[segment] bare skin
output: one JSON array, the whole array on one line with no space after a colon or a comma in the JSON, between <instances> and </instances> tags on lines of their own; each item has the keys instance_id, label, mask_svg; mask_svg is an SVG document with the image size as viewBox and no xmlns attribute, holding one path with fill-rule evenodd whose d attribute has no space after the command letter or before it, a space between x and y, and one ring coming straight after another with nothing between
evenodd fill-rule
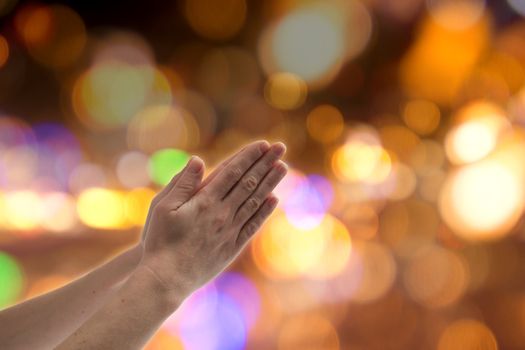
<instances>
[{"instance_id":1,"label":"bare skin","mask_svg":"<svg viewBox=\"0 0 525 350\"><path fill-rule=\"evenodd\" d=\"M286 173L286 166L279 160L286 148L281 144L270 145L264 141L251 144L224 162L202 182L204 164L198 157L192 158L184 170L180 173L156 196L151 205L141 242L128 251L80 279L56 291L0 312L0 324L9 326L0 328L0 338L4 349L49 349L60 343L57 349L141 349L166 318L194 291L217 275L232 262L276 206L278 200L270 193ZM85 292L97 288L97 294Z\"/></svg>"}]
</instances>

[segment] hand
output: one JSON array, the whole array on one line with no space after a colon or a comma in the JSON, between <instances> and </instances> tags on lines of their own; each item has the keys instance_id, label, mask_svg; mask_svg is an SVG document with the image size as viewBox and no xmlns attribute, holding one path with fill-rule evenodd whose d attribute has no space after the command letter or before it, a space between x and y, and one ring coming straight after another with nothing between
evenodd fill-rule
<instances>
[{"instance_id":1,"label":"hand","mask_svg":"<svg viewBox=\"0 0 525 350\"><path fill-rule=\"evenodd\" d=\"M245 148L236 155L202 187L204 164L199 158L193 157L181 174L176 183L155 206L152 210L146 237L144 255L140 265L150 271L166 290L183 299L221 272L239 253L253 235L276 207L277 199L271 192L286 174L287 166L278 159L285 153L285 146L280 143L270 146L266 141L253 143Z\"/></svg>"},{"instance_id":2,"label":"hand","mask_svg":"<svg viewBox=\"0 0 525 350\"><path fill-rule=\"evenodd\" d=\"M144 225L141 237L140 245L143 249L143 244L147 236L148 229L151 216L154 209L157 205L173 188L177 186L178 181L184 172L188 168L186 167L175 175L170 181L160 192L156 194L151 203L149 209L145 224ZM219 164L219 166L198 186L198 190L202 188L207 184L219 173L228 165L230 161L246 148L243 148Z\"/></svg>"}]
</instances>

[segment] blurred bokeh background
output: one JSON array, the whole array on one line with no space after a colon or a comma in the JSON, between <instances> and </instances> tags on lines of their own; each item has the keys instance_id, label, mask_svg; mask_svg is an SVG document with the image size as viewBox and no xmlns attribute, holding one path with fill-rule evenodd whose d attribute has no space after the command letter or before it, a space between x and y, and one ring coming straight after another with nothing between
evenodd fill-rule
<instances>
[{"instance_id":1,"label":"blurred bokeh background","mask_svg":"<svg viewBox=\"0 0 525 350\"><path fill-rule=\"evenodd\" d=\"M192 153L202 156L210 168L246 142L262 138L286 142L291 172L276 191L281 200L278 208L241 258L227 272L192 296L155 336L147 349L372 349L525 349L525 254L522 218L525 200L525 0L292 0L80 1L36 2L0 0L0 309L65 284L134 243L140 234L151 198L184 165Z\"/></svg>"}]
</instances>

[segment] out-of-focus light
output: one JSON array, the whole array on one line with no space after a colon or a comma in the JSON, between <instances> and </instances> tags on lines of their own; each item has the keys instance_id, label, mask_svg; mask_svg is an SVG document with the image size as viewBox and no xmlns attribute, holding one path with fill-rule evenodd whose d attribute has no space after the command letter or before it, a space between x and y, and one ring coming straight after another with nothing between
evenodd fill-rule
<instances>
[{"instance_id":1,"label":"out-of-focus light","mask_svg":"<svg viewBox=\"0 0 525 350\"><path fill-rule=\"evenodd\" d=\"M143 108L149 104L170 104L172 99L170 85L163 73L146 62L134 63L114 59L106 61L99 57L99 62L82 74L75 82L72 93L72 103L76 114L85 125L97 129L108 129L120 127L126 124ZM120 55L118 51L110 54Z\"/></svg>"},{"instance_id":2,"label":"out-of-focus light","mask_svg":"<svg viewBox=\"0 0 525 350\"><path fill-rule=\"evenodd\" d=\"M100 229L112 229L125 228L127 225L125 211L125 198L122 193L102 188L90 188L81 193L77 200L77 212L80 219L87 226Z\"/></svg>"},{"instance_id":3,"label":"out-of-focus light","mask_svg":"<svg viewBox=\"0 0 525 350\"><path fill-rule=\"evenodd\" d=\"M234 47L227 47L215 48L209 51L201 60L199 67L198 77L199 89L208 97L220 106L232 104L237 99L239 95L250 95L256 93L260 85L260 71L259 64L254 56L252 52L240 47L232 46Z\"/></svg>"},{"instance_id":4,"label":"out-of-focus light","mask_svg":"<svg viewBox=\"0 0 525 350\"><path fill-rule=\"evenodd\" d=\"M244 322L248 331L256 324L259 318L261 310L260 300L260 296L257 288L249 278L238 273L228 272L223 274L213 282L218 290L231 298L239 307L244 319Z\"/></svg>"},{"instance_id":5,"label":"out-of-focus light","mask_svg":"<svg viewBox=\"0 0 525 350\"><path fill-rule=\"evenodd\" d=\"M259 269L269 277L279 279L293 278L303 275L318 279L330 278L341 272L349 258L352 246L350 237L344 225L332 216L326 215L320 225L307 229L298 229L289 222L285 215L280 214L271 218L264 228L262 233L256 237L252 249L253 257Z\"/></svg>"},{"instance_id":6,"label":"out-of-focus light","mask_svg":"<svg viewBox=\"0 0 525 350\"><path fill-rule=\"evenodd\" d=\"M12 257L6 253L0 251L0 309L8 306L17 301L22 291L24 284L24 278L22 270L17 261Z\"/></svg>"},{"instance_id":7,"label":"out-of-focus light","mask_svg":"<svg viewBox=\"0 0 525 350\"><path fill-rule=\"evenodd\" d=\"M525 1L521 0L507 0L508 4L519 14L523 16L525 16Z\"/></svg>"},{"instance_id":8,"label":"out-of-focus light","mask_svg":"<svg viewBox=\"0 0 525 350\"><path fill-rule=\"evenodd\" d=\"M435 141L426 139L420 142L412 152L409 161L409 165L411 166L415 173L421 176L428 176L441 171L445 161L445 152L442 145Z\"/></svg>"},{"instance_id":9,"label":"out-of-focus light","mask_svg":"<svg viewBox=\"0 0 525 350\"><path fill-rule=\"evenodd\" d=\"M52 193L47 193L42 196L42 205L44 209L41 222L42 227L53 232L66 232L72 229L76 225L77 221L76 204L74 198L68 194L60 192L56 192Z\"/></svg>"},{"instance_id":10,"label":"out-of-focus light","mask_svg":"<svg viewBox=\"0 0 525 350\"><path fill-rule=\"evenodd\" d=\"M155 195L154 191L148 188L139 188L133 190L126 194L125 199L125 214L128 221L134 225L141 226L145 223L150 205L152 200Z\"/></svg>"},{"instance_id":11,"label":"out-of-focus light","mask_svg":"<svg viewBox=\"0 0 525 350\"><path fill-rule=\"evenodd\" d=\"M145 348L145 350L168 350L166 349L175 350L184 350L184 345L178 336L165 330L161 328L153 337L148 343Z\"/></svg>"},{"instance_id":12,"label":"out-of-focus light","mask_svg":"<svg viewBox=\"0 0 525 350\"><path fill-rule=\"evenodd\" d=\"M0 146L9 148L11 147L27 145L34 144L35 140L34 134L31 128L27 123L20 119L15 117L0 115Z\"/></svg>"},{"instance_id":13,"label":"out-of-focus light","mask_svg":"<svg viewBox=\"0 0 525 350\"><path fill-rule=\"evenodd\" d=\"M18 12L15 18L15 26L30 54L35 60L44 65L54 68L63 68L69 66L79 58L83 51L87 41L86 29L81 17L74 11L71 8L60 5L44 6L30 6L24 8Z\"/></svg>"},{"instance_id":14,"label":"out-of-focus light","mask_svg":"<svg viewBox=\"0 0 525 350\"><path fill-rule=\"evenodd\" d=\"M218 40L223 40L231 38L241 30L245 22L247 11L247 5L245 0L186 0L184 7L186 17L191 27L200 35L206 38Z\"/></svg>"},{"instance_id":15,"label":"out-of-focus light","mask_svg":"<svg viewBox=\"0 0 525 350\"><path fill-rule=\"evenodd\" d=\"M117 176L121 184L128 188L144 187L150 184L150 179L148 169L148 158L146 154L136 151L132 151L124 154L118 159L116 170Z\"/></svg>"},{"instance_id":16,"label":"out-of-focus light","mask_svg":"<svg viewBox=\"0 0 525 350\"><path fill-rule=\"evenodd\" d=\"M300 182L295 187L284 200L284 207L288 220L295 226L301 228L311 228L318 225L322 220L331 204L333 196L333 190L329 181L321 176L317 175L310 175Z\"/></svg>"},{"instance_id":17,"label":"out-of-focus light","mask_svg":"<svg viewBox=\"0 0 525 350\"><path fill-rule=\"evenodd\" d=\"M277 185L273 192L280 198L280 206L284 202L286 202L289 197L296 191L297 187L304 183L306 181L306 176L295 169L291 168L288 172L286 177Z\"/></svg>"},{"instance_id":18,"label":"out-of-focus light","mask_svg":"<svg viewBox=\"0 0 525 350\"><path fill-rule=\"evenodd\" d=\"M9 57L9 45L7 41L4 36L0 35L0 69L6 63Z\"/></svg>"},{"instance_id":19,"label":"out-of-focus light","mask_svg":"<svg viewBox=\"0 0 525 350\"><path fill-rule=\"evenodd\" d=\"M39 158L35 148L31 146L21 146L17 147L13 147L6 150L2 158L4 168L4 172L3 176L8 186L8 187L16 189L27 189L39 175L38 162Z\"/></svg>"},{"instance_id":20,"label":"out-of-focus light","mask_svg":"<svg viewBox=\"0 0 525 350\"><path fill-rule=\"evenodd\" d=\"M465 261L453 252L437 246L428 246L422 248L410 259L409 264L403 275L404 286L411 297L416 301L427 307L442 307L447 306L457 301L465 292L469 283L469 272Z\"/></svg>"},{"instance_id":21,"label":"out-of-focus light","mask_svg":"<svg viewBox=\"0 0 525 350\"><path fill-rule=\"evenodd\" d=\"M336 176L341 180L347 182L356 182L379 183L385 180L391 171L391 159L389 153L378 144L374 144L356 140L347 143L337 149L332 156L332 168Z\"/></svg>"},{"instance_id":22,"label":"out-of-focus light","mask_svg":"<svg viewBox=\"0 0 525 350\"><path fill-rule=\"evenodd\" d=\"M445 139L445 148L448 158L454 163L458 164L475 162L487 156L496 146L502 133L509 128L509 123L502 111L498 107L488 103L482 102L477 102L469 105L460 110L457 116L458 124L450 130Z\"/></svg>"},{"instance_id":23,"label":"out-of-focus light","mask_svg":"<svg viewBox=\"0 0 525 350\"><path fill-rule=\"evenodd\" d=\"M485 0L461 0L457 1L453 0L426 0L428 10L434 19L442 26L451 30L461 30L467 28L475 23L483 15L485 7Z\"/></svg>"},{"instance_id":24,"label":"out-of-focus light","mask_svg":"<svg viewBox=\"0 0 525 350\"><path fill-rule=\"evenodd\" d=\"M317 80L339 67L344 56L345 46L345 37L343 20L334 8L319 6L303 7L292 12L285 17L278 23L272 38L271 51L278 69L296 74L309 82Z\"/></svg>"},{"instance_id":25,"label":"out-of-focus light","mask_svg":"<svg viewBox=\"0 0 525 350\"><path fill-rule=\"evenodd\" d=\"M230 117L230 128L238 131L244 134L252 135L253 138L262 133L269 133L273 131L272 137L276 139L285 139L275 131L283 128L284 116L281 110L274 108L270 105L262 98L256 95L243 95L233 102L233 107L232 114ZM275 126L281 121L281 125Z\"/></svg>"},{"instance_id":26,"label":"out-of-focus light","mask_svg":"<svg viewBox=\"0 0 525 350\"><path fill-rule=\"evenodd\" d=\"M369 40L372 28L372 22L368 11L359 1L333 2L327 2L315 1L293 8L274 25L267 30L262 36L259 43L259 53L263 66L268 73L283 71L291 72L301 77L312 87L320 87L332 80L346 60L353 58L362 52Z\"/></svg>"},{"instance_id":27,"label":"out-of-focus light","mask_svg":"<svg viewBox=\"0 0 525 350\"><path fill-rule=\"evenodd\" d=\"M445 182L446 175L444 171L439 170L429 175L423 176L419 182L419 186L418 191L422 198L430 202L437 202L444 180Z\"/></svg>"},{"instance_id":28,"label":"out-of-focus light","mask_svg":"<svg viewBox=\"0 0 525 350\"><path fill-rule=\"evenodd\" d=\"M244 349L246 343L247 329L241 308L231 296L221 291L212 283L198 290L183 304L181 308L164 323L164 328L170 332L178 335L183 343L186 350L215 350L224 349L239 350Z\"/></svg>"},{"instance_id":29,"label":"out-of-focus light","mask_svg":"<svg viewBox=\"0 0 525 350\"><path fill-rule=\"evenodd\" d=\"M322 300L328 301L332 303L337 303L351 301L364 304L373 302L385 296L392 287L396 279L397 270L394 258L387 247L374 241L354 241L350 258L341 272L337 275L325 281L323 285L316 288L315 293L321 293Z\"/></svg>"},{"instance_id":30,"label":"out-of-focus light","mask_svg":"<svg viewBox=\"0 0 525 350\"><path fill-rule=\"evenodd\" d=\"M342 114L336 107L329 105L321 105L316 107L308 114L306 122L307 129L312 138L323 143L329 143L338 139L344 131L344 120Z\"/></svg>"},{"instance_id":31,"label":"out-of-focus light","mask_svg":"<svg viewBox=\"0 0 525 350\"><path fill-rule=\"evenodd\" d=\"M264 92L265 99L268 103L276 108L284 110L289 110L298 108L305 102L307 94L307 84L299 77L290 73L276 73L271 75L265 85Z\"/></svg>"},{"instance_id":32,"label":"out-of-focus light","mask_svg":"<svg viewBox=\"0 0 525 350\"><path fill-rule=\"evenodd\" d=\"M439 125L440 119L440 110L434 103L424 100L412 100L407 103L403 111L403 120L407 126L420 135L428 135L435 131Z\"/></svg>"},{"instance_id":33,"label":"out-of-focus light","mask_svg":"<svg viewBox=\"0 0 525 350\"><path fill-rule=\"evenodd\" d=\"M392 287L396 278L397 268L393 257L388 249L383 245L373 242L364 241L355 243L351 258L346 268L340 276L340 283L333 286L334 294L341 295L355 302L362 303L368 303L383 297Z\"/></svg>"},{"instance_id":34,"label":"out-of-focus light","mask_svg":"<svg viewBox=\"0 0 525 350\"><path fill-rule=\"evenodd\" d=\"M417 134L405 126L399 125L388 125L380 128L379 133L383 147L389 151L394 153L397 158L404 162L408 163L413 154L413 153L421 141Z\"/></svg>"},{"instance_id":35,"label":"out-of-focus light","mask_svg":"<svg viewBox=\"0 0 525 350\"><path fill-rule=\"evenodd\" d=\"M350 205L344 209L342 216L342 220L354 238L367 239L373 238L377 233L379 222L378 215L375 208L371 205L363 203Z\"/></svg>"},{"instance_id":36,"label":"out-of-focus light","mask_svg":"<svg viewBox=\"0 0 525 350\"><path fill-rule=\"evenodd\" d=\"M407 95L414 98L423 98L444 105L449 105L455 102L463 88L466 81L470 76L473 69L484 52L490 36L490 24L487 16L482 16L469 26L460 30L454 30L447 28L432 18L425 19L417 37L399 65L402 85ZM459 15L461 11L454 13L454 4L463 1L450 1L451 6L445 6L453 11L446 10L443 15L460 19L461 23L468 23Z\"/></svg>"},{"instance_id":37,"label":"out-of-focus light","mask_svg":"<svg viewBox=\"0 0 525 350\"><path fill-rule=\"evenodd\" d=\"M306 272L311 266L318 262L322 255L323 245L323 231L317 227L308 231L299 229L290 224L285 215L274 215L266 224L263 230L256 238L252 245L252 249L254 260L261 271L271 278L295 278ZM296 245L292 245L293 240Z\"/></svg>"},{"instance_id":38,"label":"out-of-focus light","mask_svg":"<svg viewBox=\"0 0 525 350\"><path fill-rule=\"evenodd\" d=\"M152 106L148 106L137 113L129 123L127 134L127 141L130 148L135 148L147 153L152 153L161 149L168 148L181 148L185 149L192 145L192 140L199 140L199 128L193 116L186 110L182 108L169 105L156 105Z\"/></svg>"},{"instance_id":39,"label":"out-of-focus light","mask_svg":"<svg viewBox=\"0 0 525 350\"><path fill-rule=\"evenodd\" d=\"M4 196L5 202L6 218L9 226L15 229L22 230L35 230L39 225L45 212L46 208L44 208L41 198L35 192L24 190L22 191L17 191L6 193L5 198Z\"/></svg>"},{"instance_id":40,"label":"out-of-focus light","mask_svg":"<svg viewBox=\"0 0 525 350\"><path fill-rule=\"evenodd\" d=\"M83 163L78 166L71 172L70 177L68 182L69 188L72 193L77 194L89 188L96 187L104 187L107 183L107 177L104 168L96 164L88 163Z\"/></svg>"},{"instance_id":41,"label":"out-of-focus light","mask_svg":"<svg viewBox=\"0 0 525 350\"><path fill-rule=\"evenodd\" d=\"M498 349L496 338L492 331L484 324L478 320L470 319L460 319L449 324L442 333L438 341L437 350L462 350L473 349L496 350Z\"/></svg>"},{"instance_id":42,"label":"out-of-focus light","mask_svg":"<svg viewBox=\"0 0 525 350\"><path fill-rule=\"evenodd\" d=\"M277 345L277 350L302 349L312 349L335 350L341 350L339 338L337 331L333 324L323 316L316 314L309 314L305 315L297 316L291 318L283 324L280 328Z\"/></svg>"},{"instance_id":43,"label":"out-of-focus light","mask_svg":"<svg viewBox=\"0 0 525 350\"><path fill-rule=\"evenodd\" d=\"M165 149L156 152L152 155L149 161L149 173L152 180L157 184L163 186L169 183L173 176L183 169L186 164L189 160L189 155L183 151L175 149Z\"/></svg>"},{"instance_id":44,"label":"out-of-focus light","mask_svg":"<svg viewBox=\"0 0 525 350\"><path fill-rule=\"evenodd\" d=\"M443 186L440 197L439 204L440 210L446 223L461 237L467 240L479 241L498 239L509 233L510 229L516 224L522 212L524 204L523 195L523 186L521 181L504 163L493 160L467 166L450 175Z\"/></svg>"},{"instance_id":45,"label":"out-of-focus light","mask_svg":"<svg viewBox=\"0 0 525 350\"><path fill-rule=\"evenodd\" d=\"M326 231L323 246L323 253L318 262L311 267L306 273L307 276L314 279L323 280L329 279L335 277L343 271L351 255L352 249L352 243L351 238L347 229L339 220L333 218L326 224L321 223L320 228Z\"/></svg>"},{"instance_id":46,"label":"out-of-focus light","mask_svg":"<svg viewBox=\"0 0 525 350\"><path fill-rule=\"evenodd\" d=\"M481 121L474 120L463 124L459 126L449 134L446 145L449 157L449 159L454 160L455 163L470 163L478 160L489 154L496 146L496 136L494 130L491 130L490 126L485 124Z\"/></svg>"},{"instance_id":47,"label":"out-of-focus light","mask_svg":"<svg viewBox=\"0 0 525 350\"><path fill-rule=\"evenodd\" d=\"M392 171L393 183L392 188L388 190L387 197L392 200L402 200L408 198L414 191L416 187L417 183L417 179L414 173L411 168L401 163L397 163L393 166Z\"/></svg>"},{"instance_id":48,"label":"out-of-focus light","mask_svg":"<svg viewBox=\"0 0 525 350\"><path fill-rule=\"evenodd\" d=\"M201 143L205 144L211 140L216 135L218 122L215 108L211 101L203 95L194 91L188 90L182 90L175 94L174 99L179 107L187 111L194 119L195 124L192 122L187 122L188 134L192 136L186 140L188 149L192 149L198 147ZM198 129L194 129L193 125L198 125Z\"/></svg>"},{"instance_id":49,"label":"out-of-focus light","mask_svg":"<svg viewBox=\"0 0 525 350\"><path fill-rule=\"evenodd\" d=\"M440 216L434 205L423 200L407 199L403 201L390 204L381 211L378 236L384 241L396 255L404 259L409 259L420 248L428 245L435 241L441 224Z\"/></svg>"},{"instance_id":50,"label":"out-of-focus light","mask_svg":"<svg viewBox=\"0 0 525 350\"><path fill-rule=\"evenodd\" d=\"M38 164L38 176L55 180L60 184L60 190L66 190L72 171L80 164L83 159L83 154L80 148L80 144L74 134L61 124L46 122L33 125L33 131L37 142ZM44 187L43 191L48 191Z\"/></svg>"}]
</instances>

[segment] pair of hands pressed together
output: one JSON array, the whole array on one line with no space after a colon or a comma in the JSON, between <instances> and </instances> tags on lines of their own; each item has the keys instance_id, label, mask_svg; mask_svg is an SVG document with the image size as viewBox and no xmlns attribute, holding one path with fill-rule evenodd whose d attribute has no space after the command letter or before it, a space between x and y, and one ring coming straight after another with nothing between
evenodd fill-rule
<instances>
[{"instance_id":1,"label":"pair of hands pressed together","mask_svg":"<svg viewBox=\"0 0 525 350\"><path fill-rule=\"evenodd\" d=\"M271 192L287 173L287 166L280 159L285 152L285 146L281 143L270 145L265 141L258 141L249 145L225 161L209 176L203 182L204 164L200 158L192 157L187 165L154 199L150 208L142 239L144 250L142 259L138 267L148 271L170 295L175 301L179 302L221 272L238 254L275 208L278 200Z\"/></svg>"},{"instance_id":2,"label":"pair of hands pressed together","mask_svg":"<svg viewBox=\"0 0 525 350\"><path fill-rule=\"evenodd\" d=\"M271 192L287 173L287 166L280 160L286 150L282 142L271 145L265 141L257 141L247 146L224 162L203 181L204 163L197 157L193 157L186 166L152 201L140 243L72 282L55 290L6 309L0 312L0 348L9 350L42 349L76 350L81 349L141 349L163 323L191 293L220 273L240 252L276 206L278 200Z\"/></svg>"}]
</instances>

